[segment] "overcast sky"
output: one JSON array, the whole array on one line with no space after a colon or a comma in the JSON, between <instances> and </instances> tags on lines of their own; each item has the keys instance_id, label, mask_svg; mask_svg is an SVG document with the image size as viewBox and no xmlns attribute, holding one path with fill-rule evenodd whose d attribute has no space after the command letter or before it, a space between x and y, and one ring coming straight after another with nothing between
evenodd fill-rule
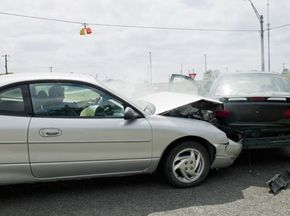
<instances>
[{"instance_id":1,"label":"overcast sky","mask_svg":"<svg viewBox=\"0 0 290 216\"><path fill-rule=\"evenodd\" d=\"M49 67L53 67L53 73L62 72L86 73L98 75L99 79L113 78L127 80L136 80L143 81L149 79L149 52L152 53L153 82L166 81L171 73L180 73L182 64L183 73L187 74L190 69L198 73L198 79L202 79L204 68L204 53L207 57L208 69L228 71L260 69L260 39L259 32L213 32L181 31L123 28L91 26L94 34L83 36L78 35L82 25L38 20L33 19L0 15L0 54L10 54L8 65L9 70L16 73L29 72L50 72ZM248 0L0 0L0 12L4 12L82 22L171 27L185 28L246 29L260 30L259 22ZM276 72L281 72L283 63L290 68L290 26L271 31L271 69ZM290 23L290 0L270 0L270 22L272 27ZM267 0L252 0L259 12L267 18ZM265 58L267 67L267 35L265 35ZM0 60L0 72L4 72L4 58Z\"/></svg>"}]
</instances>

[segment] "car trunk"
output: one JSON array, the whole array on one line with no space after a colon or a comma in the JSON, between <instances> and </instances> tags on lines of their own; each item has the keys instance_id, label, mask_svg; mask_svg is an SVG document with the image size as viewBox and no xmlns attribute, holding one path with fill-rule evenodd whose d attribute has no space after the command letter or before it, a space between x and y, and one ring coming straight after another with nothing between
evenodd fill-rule
<instances>
[{"instance_id":1,"label":"car trunk","mask_svg":"<svg viewBox=\"0 0 290 216\"><path fill-rule=\"evenodd\" d=\"M279 140L284 139L288 136L290 136L290 98L286 97L229 97L227 98L222 98L221 100L224 105L224 110L216 112L216 118L218 119L219 123L228 127L235 129L244 133L246 138L261 138L259 139L275 137L274 139Z\"/></svg>"}]
</instances>

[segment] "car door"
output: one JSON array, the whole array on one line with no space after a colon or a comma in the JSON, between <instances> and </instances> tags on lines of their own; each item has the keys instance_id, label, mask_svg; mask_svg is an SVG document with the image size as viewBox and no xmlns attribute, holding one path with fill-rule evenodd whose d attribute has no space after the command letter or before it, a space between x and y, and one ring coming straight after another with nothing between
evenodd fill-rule
<instances>
[{"instance_id":1,"label":"car door","mask_svg":"<svg viewBox=\"0 0 290 216\"><path fill-rule=\"evenodd\" d=\"M32 172L37 177L54 177L105 174L140 172L148 167L151 160L152 138L151 128L146 118L142 117L132 121L124 120L124 109L126 103L120 99L106 91L81 83L72 83L65 82L61 83L38 83L30 84L30 90L36 92L34 97L32 94L32 104L34 112L29 129L29 152ZM65 92L57 94L52 94L52 90L56 85ZM55 99L59 96L65 97L63 99ZM58 104L50 105L58 100Z\"/></svg>"},{"instance_id":2,"label":"car door","mask_svg":"<svg viewBox=\"0 0 290 216\"><path fill-rule=\"evenodd\" d=\"M0 183L15 182L23 180L27 176L31 175L29 164L28 152L27 147L27 136L28 126L30 121L30 117L28 113L28 107L25 99L25 93L27 93L27 90L24 85L19 86L5 87L0 89ZM14 178L18 176L23 178L22 179Z\"/></svg>"}]
</instances>

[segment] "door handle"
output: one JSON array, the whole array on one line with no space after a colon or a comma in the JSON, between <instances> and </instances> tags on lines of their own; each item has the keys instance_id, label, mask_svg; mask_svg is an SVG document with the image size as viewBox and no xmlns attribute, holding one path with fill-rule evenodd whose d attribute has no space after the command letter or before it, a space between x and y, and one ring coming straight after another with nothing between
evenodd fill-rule
<instances>
[{"instance_id":1,"label":"door handle","mask_svg":"<svg viewBox=\"0 0 290 216\"><path fill-rule=\"evenodd\" d=\"M41 128L39 132L40 136L45 137L53 137L60 136L62 133L61 129L53 128L43 128L42 130Z\"/></svg>"}]
</instances>

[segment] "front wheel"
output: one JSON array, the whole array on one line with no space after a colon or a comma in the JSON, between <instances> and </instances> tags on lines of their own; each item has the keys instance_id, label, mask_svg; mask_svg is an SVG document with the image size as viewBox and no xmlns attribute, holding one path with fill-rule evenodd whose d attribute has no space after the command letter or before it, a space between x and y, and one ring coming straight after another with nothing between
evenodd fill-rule
<instances>
[{"instance_id":1,"label":"front wheel","mask_svg":"<svg viewBox=\"0 0 290 216\"><path fill-rule=\"evenodd\" d=\"M210 167L210 163L209 156L208 152L204 146L196 142L192 141L186 141L174 147L168 154L164 164L164 169L165 175L170 184L176 187L189 187L197 185L201 183L206 177L209 171Z\"/></svg>"}]
</instances>

